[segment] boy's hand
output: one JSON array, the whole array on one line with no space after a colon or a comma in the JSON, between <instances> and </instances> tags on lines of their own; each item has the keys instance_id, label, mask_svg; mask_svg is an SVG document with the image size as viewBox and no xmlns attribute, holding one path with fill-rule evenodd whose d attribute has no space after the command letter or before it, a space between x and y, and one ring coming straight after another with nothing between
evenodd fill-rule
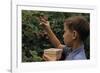
<instances>
[{"instance_id":1,"label":"boy's hand","mask_svg":"<svg viewBox=\"0 0 100 73\"><path fill-rule=\"evenodd\" d=\"M39 22L40 20L40 24L44 29L44 31L45 29L48 35L49 39L53 45L57 48L62 48L58 45L62 45L56 36L53 32L50 26L50 22L48 21L48 17L44 16L45 15L42 15L38 16L38 18Z\"/></svg>"},{"instance_id":2,"label":"boy's hand","mask_svg":"<svg viewBox=\"0 0 100 73\"><path fill-rule=\"evenodd\" d=\"M54 58L52 58L45 54L43 54L43 59L46 61L56 61L56 59Z\"/></svg>"},{"instance_id":3,"label":"boy's hand","mask_svg":"<svg viewBox=\"0 0 100 73\"><path fill-rule=\"evenodd\" d=\"M40 25L45 29L48 28L50 28L50 22L48 21L48 17L44 16L39 16Z\"/></svg>"}]
</instances>

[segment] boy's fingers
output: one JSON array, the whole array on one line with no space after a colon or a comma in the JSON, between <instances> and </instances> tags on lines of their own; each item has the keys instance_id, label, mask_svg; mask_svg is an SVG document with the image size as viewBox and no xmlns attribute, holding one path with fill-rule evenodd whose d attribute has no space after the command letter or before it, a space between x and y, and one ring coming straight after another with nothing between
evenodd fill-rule
<instances>
[{"instance_id":1,"label":"boy's fingers","mask_svg":"<svg viewBox=\"0 0 100 73\"><path fill-rule=\"evenodd\" d=\"M40 16L36 18L38 19L37 20L40 22L45 22L45 24L48 20L48 17L44 16Z\"/></svg>"},{"instance_id":2,"label":"boy's fingers","mask_svg":"<svg viewBox=\"0 0 100 73\"><path fill-rule=\"evenodd\" d=\"M56 61L56 59L54 58L49 57L49 56L45 54L43 55L46 61Z\"/></svg>"},{"instance_id":3,"label":"boy's fingers","mask_svg":"<svg viewBox=\"0 0 100 73\"><path fill-rule=\"evenodd\" d=\"M48 21L48 17L44 16L42 17L47 21Z\"/></svg>"},{"instance_id":4,"label":"boy's fingers","mask_svg":"<svg viewBox=\"0 0 100 73\"><path fill-rule=\"evenodd\" d=\"M48 61L47 57L44 55L43 54L43 59L46 61Z\"/></svg>"},{"instance_id":5,"label":"boy's fingers","mask_svg":"<svg viewBox=\"0 0 100 73\"><path fill-rule=\"evenodd\" d=\"M43 20L48 21L48 17L44 16L40 16L40 19L45 19Z\"/></svg>"},{"instance_id":6,"label":"boy's fingers","mask_svg":"<svg viewBox=\"0 0 100 73\"><path fill-rule=\"evenodd\" d=\"M44 19L40 19L40 21L45 23L48 22Z\"/></svg>"},{"instance_id":7,"label":"boy's fingers","mask_svg":"<svg viewBox=\"0 0 100 73\"><path fill-rule=\"evenodd\" d=\"M39 26L40 25L41 26L45 26L45 22L40 22Z\"/></svg>"},{"instance_id":8,"label":"boy's fingers","mask_svg":"<svg viewBox=\"0 0 100 73\"><path fill-rule=\"evenodd\" d=\"M43 56L43 58L46 62L48 60Z\"/></svg>"}]
</instances>

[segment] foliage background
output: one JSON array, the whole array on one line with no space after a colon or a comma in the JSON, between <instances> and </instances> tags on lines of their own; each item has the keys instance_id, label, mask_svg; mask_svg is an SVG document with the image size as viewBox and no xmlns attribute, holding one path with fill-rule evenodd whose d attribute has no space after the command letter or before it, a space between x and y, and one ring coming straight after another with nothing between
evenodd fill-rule
<instances>
[{"instance_id":1,"label":"foliage background","mask_svg":"<svg viewBox=\"0 0 100 73\"><path fill-rule=\"evenodd\" d=\"M45 49L49 48L54 47L50 42L47 35L46 30L45 32L39 24L39 22L37 18L38 16L43 15L47 16L49 21L50 21L51 27L53 31L57 37L61 42L63 44L64 44L63 41L63 21L67 18L73 16L80 15L85 17L88 21L89 23L90 21L90 14L88 13L80 13L64 12L56 12L40 11L24 10L22 10L22 62L36 62L43 61L42 56L44 49ZM89 36L85 42L85 49L87 58L90 59L90 38Z\"/></svg>"}]
</instances>

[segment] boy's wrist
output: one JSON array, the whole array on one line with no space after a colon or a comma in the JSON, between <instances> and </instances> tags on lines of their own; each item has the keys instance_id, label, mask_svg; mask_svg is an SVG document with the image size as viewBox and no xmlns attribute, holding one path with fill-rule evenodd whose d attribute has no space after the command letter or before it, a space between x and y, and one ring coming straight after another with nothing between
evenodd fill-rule
<instances>
[{"instance_id":1,"label":"boy's wrist","mask_svg":"<svg viewBox=\"0 0 100 73\"><path fill-rule=\"evenodd\" d=\"M44 27L45 30L50 30L52 28L49 26Z\"/></svg>"}]
</instances>

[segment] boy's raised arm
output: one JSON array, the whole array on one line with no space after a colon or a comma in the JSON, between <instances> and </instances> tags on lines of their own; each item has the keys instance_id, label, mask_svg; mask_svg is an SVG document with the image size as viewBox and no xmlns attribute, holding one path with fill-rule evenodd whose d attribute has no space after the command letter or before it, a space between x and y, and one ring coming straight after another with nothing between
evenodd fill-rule
<instances>
[{"instance_id":1,"label":"boy's raised arm","mask_svg":"<svg viewBox=\"0 0 100 73\"><path fill-rule=\"evenodd\" d=\"M57 48L63 48L62 44L60 42L56 36L53 32L50 27L49 27L45 28L45 29L48 35L49 39L53 45Z\"/></svg>"},{"instance_id":2,"label":"boy's raised arm","mask_svg":"<svg viewBox=\"0 0 100 73\"><path fill-rule=\"evenodd\" d=\"M47 17L41 17L40 15L40 21L41 23L40 24L44 29L47 33L49 38L49 39L53 45L57 48L62 48L60 49L64 48L64 45L62 45L56 36L53 32L50 27L50 24L48 20L47 22Z\"/></svg>"}]
</instances>

